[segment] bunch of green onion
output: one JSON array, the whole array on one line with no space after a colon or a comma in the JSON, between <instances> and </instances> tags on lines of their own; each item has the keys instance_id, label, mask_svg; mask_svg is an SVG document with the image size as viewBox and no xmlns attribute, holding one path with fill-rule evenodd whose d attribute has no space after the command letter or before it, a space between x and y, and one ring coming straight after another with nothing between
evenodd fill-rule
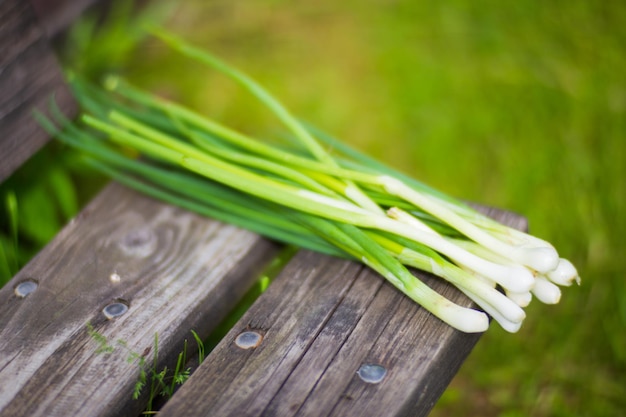
<instances>
[{"instance_id":1,"label":"bunch of green onion","mask_svg":"<svg viewBox=\"0 0 626 417\"><path fill-rule=\"evenodd\" d=\"M579 281L577 271L569 261L560 258L553 246L540 239L498 223L464 204L396 172L296 119L271 95L252 79L213 56L161 30L152 29L152 33L178 52L222 72L237 82L264 103L290 131L290 138L280 143L259 141L185 107L136 88L115 77L108 78L102 90L73 76L71 84L84 112L79 121L71 123L53 109L53 122L40 115L39 121L61 140L83 151L90 163L119 182L152 196L225 222L237 225L282 242L328 254L358 260L375 270L407 296L453 327L465 332L483 332L488 328L490 316L509 332L517 332L525 316L524 307L535 297L544 303L557 303L560 298L559 286L568 286ZM474 301L482 310L459 306L436 292L411 273L409 267L421 269L447 280ZM141 158L129 157L129 149Z\"/></svg>"}]
</instances>

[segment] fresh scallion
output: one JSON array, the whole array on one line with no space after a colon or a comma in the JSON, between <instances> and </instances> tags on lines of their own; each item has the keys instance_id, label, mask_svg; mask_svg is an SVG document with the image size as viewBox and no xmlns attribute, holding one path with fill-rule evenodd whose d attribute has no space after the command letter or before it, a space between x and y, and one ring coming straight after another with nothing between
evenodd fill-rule
<instances>
[{"instance_id":1,"label":"fresh scallion","mask_svg":"<svg viewBox=\"0 0 626 417\"><path fill-rule=\"evenodd\" d=\"M110 77L100 89L75 76L70 81L84 114L74 123L65 120L58 111L52 111L54 121L38 116L42 125L64 142L82 150L91 164L119 182L152 196L211 217L243 227L280 241L332 255L358 260L376 271L398 289L449 325L464 332L481 332L487 329L490 316L509 332L518 331L525 317L524 309L533 297L545 303L557 303L562 295L557 285L566 286L579 281L576 269L547 242L499 223L481 214L469 206L402 174L370 158L295 118L278 100L251 78L212 55L161 29L151 29L152 33L177 52L223 73L237 82L270 109L291 134L290 141L280 145L261 141L237 131L182 105L141 90L116 77ZM450 282L476 303L480 309L462 307L443 297L412 274L409 267L419 268ZM138 159L126 156L128 149L142 157ZM326 150L329 143L334 153Z\"/></svg>"}]
</instances>

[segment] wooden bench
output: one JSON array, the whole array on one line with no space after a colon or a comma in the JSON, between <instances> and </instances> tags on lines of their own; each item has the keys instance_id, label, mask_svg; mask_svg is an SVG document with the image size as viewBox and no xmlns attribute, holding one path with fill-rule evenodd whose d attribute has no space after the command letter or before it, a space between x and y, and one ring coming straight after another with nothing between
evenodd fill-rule
<instances>
[{"instance_id":1,"label":"wooden bench","mask_svg":"<svg viewBox=\"0 0 626 417\"><path fill-rule=\"evenodd\" d=\"M225 318L280 250L280 246L256 235L147 198L116 184L109 185L0 291L0 416L137 416L146 406L147 394L133 400L132 393L139 374L137 363L127 361L129 351L138 352L151 365L155 354L154 337L158 335L157 369L172 368L187 339L189 359L195 346L191 330L204 339ZM376 274L361 265L305 251L298 252L160 412L161 416L427 416L480 336L455 331L403 296ZM65 113L75 116L77 107L66 87L48 38L64 28L90 1L35 2L36 9L42 13L38 21L31 3L21 0L3 0L0 9L0 181L6 178L49 139L30 116L33 107L43 108L53 92ZM423 279L451 299L467 307L472 303L448 284L421 273ZM488 214L522 230L527 225L522 217L493 209L484 209ZM112 343L122 339L126 344L111 353L102 353L94 331Z\"/></svg>"}]
</instances>

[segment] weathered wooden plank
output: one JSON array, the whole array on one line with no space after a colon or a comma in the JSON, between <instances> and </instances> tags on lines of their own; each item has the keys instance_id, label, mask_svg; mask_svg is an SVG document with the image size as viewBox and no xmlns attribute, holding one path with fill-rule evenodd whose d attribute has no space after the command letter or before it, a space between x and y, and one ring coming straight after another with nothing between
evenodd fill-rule
<instances>
[{"instance_id":1,"label":"weathered wooden plank","mask_svg":"<svg viewBox=\"0 0 626 417\"><path fill-rule=\"evenodd\" d=\"M206 416L426 416L480 336L462 333L451 328L405 297L373 272L356 264L302 251L297 255L188 381L159 414L163 417L183 415ZM424 280L446 296L462 305L471 306L471 301L453 287L427 274L418 273ZM382 366L387 373L380 383L367 383L357 374L363 365ZM264 336L257 347L249 349L238 348L237 337L247 332L257 333ZM525 220L519 216L495 210L487 211L507 224L523 229L527 226Z\"/></svg>"},{"instance_id":2,"label":"weathered wooden plank","mask_svg":"<svg viewBox=\"0 0 626 417\"><path fill-rule=\"evenodd\" d=\"M113 343L121 338L133 352L146 352L150 362L155 332L159 338L159 369L181 351L184 338L192 340L190 330L196 330L203 338L219 322L249 287L265 263L274 256L277 246L256 235L228 225L221 224L141 196L118 185L111 185L102 193L0 292L0 381L0 416L105 416L136 415L146 404L130 399L138 374L137 366L126 362L128 352L121 348L109 355L96 353L99 344L88 334L87 322ZM105 318L102 309L114 302L128 304L128 312L112 320ZM37 290L24 298L18 297L15 291L22 282L37 282Z\"/></svg>"},{"instance_id":3,"label":"weathered wooden plank","mask_svg":"<svg viewBox=\"0 0 626 417\"><path fill-rule=\"evenodd\" d=\"M39 19L41 26L49 38L52 38L67 28L86 10L91 6L97 3L105 3L100 0L30 0L34 10Z\"/></svg>"},{"instance_id":4,"label":"weathered wooden plank","mask_svg":"<svg viewBox=\"0 0 626 417\"><path fill-rule=\"evenodd\" d=\"M0 181L6 178L18 167L41 147L49 138L46 132L33 120L32 113L34 108L46 111L48 104L48 100L54 95L59 106L68 116L73 116L77 111L75 103L66 86L57 61L48 44L47 38L38 25L36 18L29 2L20 0L5 0L0 2L0 93L0 158Z\"/></svg>"}]
</instances>

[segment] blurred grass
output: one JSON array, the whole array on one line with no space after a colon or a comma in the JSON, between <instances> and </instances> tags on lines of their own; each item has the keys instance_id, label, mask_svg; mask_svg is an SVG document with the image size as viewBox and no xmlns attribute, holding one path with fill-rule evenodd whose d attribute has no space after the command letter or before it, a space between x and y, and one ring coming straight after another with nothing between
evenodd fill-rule
<instances>
[{"instance_id":1,"label":"blurred grass","mask_svg":"<svg viewBox=\"0 0 626 417\"><path fill-rule=\"evenodd\" d=\"M69 150L58 143L52 142L45 146L11 176L0 184L0 287L10 280L37 252L55 236L58 232L96 192L107 180L81 163L80 155L76 152Z\"/></svg>"},{"instance_id":2,"label":"blurred grass","mask_svg":"<svg viewBox=\"0 0 626 417\"><path fill-rule=\"evenodd\" d=\"M390 1L292 2L277 0L242 2L193 0L180 3L167 27L220 55L258 79L300 116L406 172L454 196L515 211L529 217L531 232L550 241L579 268L584 285L566 289L558 306L531 305L524 328L516 335L508 335L494 326L482 339L431 415L436 416L615 416L626 410L626 281L626 226L624 221L626 196L626 9L617 2L556 1L552 2L526 1L504 4L484 0L437 2ZM268 135L276 134L275 121L243 92L214 73L170 54L160 44L148 41L124 66L127 77L139 84L188 103L243 130Z\"/></svg>"}]
</instances>

